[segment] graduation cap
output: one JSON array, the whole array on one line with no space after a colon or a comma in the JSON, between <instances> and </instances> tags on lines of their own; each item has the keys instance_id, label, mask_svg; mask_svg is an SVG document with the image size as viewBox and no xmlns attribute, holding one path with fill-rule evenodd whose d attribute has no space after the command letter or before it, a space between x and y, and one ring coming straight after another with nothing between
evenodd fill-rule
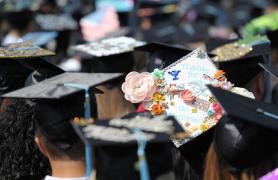
<instances>
[{"instance_id":1,"label":"graduation cap","mask_svg":"<svg viewBox=\"0 0 278 180\"><path fill-rule=\"evenodd\" d=\"M154 143L167 142L171 142L170 136L174 136L175 133L182 132L183 130L175 119L174 117L158 116L152 116L150 112L144 113L133 113L128 116L128 118L116 118L109 120L96 120L91 124L83 124L83 125L78 122L73 121L73 125L82 140L96 146L102 146L125 145L136 144L136 136L133 130L135 129L139 129L145 133L146 133L147 141ZM101 131L103 133L97 133Z\"/></svg>"},{"instance_id":2,"label":"graduation cap","mask_svg":"<svg viewBox=\"0 0 278 180\"><path fill-rule=\"evenodd\" d=\"M45 31L59 31L76 30L78 27L78 25L76 21L68 14L37 14L35 18L36 23L40 26L41 29Z\"/></svg>"},{"instance_id":3,"label":"graduation cap","mask_svg":"<svg viewBox=\"0 0 278 180\"><path fill-rule=\"evenodd\" d=\"M258 66L258 62L259 63L271 64L271 55L270 42L266 37L256 36L254 37L250 37L236 41L236 42L224 45L213 50L212 53L216 54L216 57L212 59L219 65L219 69L225 71L227 77L231 82L235 84L235 86L243 87L247 85L262 69ZM271 97L271 89L270 78L268 74L264 74L265 87L265 91L264 100L269 101Z\"/></svg>"},{"instance_id":4,"label":"graduation cap","mask_svg":"<svg viewBox=\"0 0 278 180\"><path fill-rule=\"evenodd\" d=\"M50 41L54 39L58 36L58 33L54 31L50 32L32 32L27 34L22 37L21 37L23 41L31 41L34 45L41 46L45 45Z\"/></svg>"},{"instance_id":5,"label":"graduation cap","mask_svg":"<svg viewBox=\"0 0 278 180\"><path fill-rule=\"evenodd\" d=\"M17 89L23 86L28 76L33 71L37 71L43 79L54 76L65 72L56 66L46 61L43 57L47 56L54 55L54 53L36 46L29 42L10 44L6 46L0 47L0 57L1 79L1 83L3 83L1 87L1 94Z\"/></svg>"},{"instance_id":6,"label":"graduation cap","mask_svg":"<svg viewBox=\"0 0 278 180\"><path fill-rule=\"evenodd\" d=\"M33 99L57 100L68 96L82 90L74 88L69 88L64 86L64 84L81 84L85 85L89 87L93 87L101 84L108 81L119 77L123 75L119 73L113 73L109 74L103 73L67 73L67 72L51 78L43 81L37 84L27 87L2 95L2 97L9 98ZM96 89L95 89L98 93L100 91Z\"/></svg>"},{"instance_id":7,"label":"graduation cap","mask_svg":"<svg viewBox=\"0 0 278 180\"><path fill-rule=\"evenodd\" d=\"M210 90L219 102L225 111L225 115L221 119L216 128L214 141L217 154L224 159L230 170L233 171L242 170L254 166L273 154L277 151L277 139L278 121L277 106L257 101L213 87L209 87Z\"/></svg>"},{"instance_id":8,"label":"graduation cap","mask_svg":"<svg viewBox=\"0 0 278 180\"><path fill-rule=\"evenodd\" d=\"M122 36L122 37L111 38L98 41L99 42L92 42L87 44L79 45L72 47L73 50L83 53L80 55L88 59L88 54L92 60L94 59L95 66L93 67L95 72L99 72L116 73L116 72L127 73L131 71L133 67L134 62L134 58L133 54L134 48L145 43L134 39L129 37ZM87 53L87 57L83 55Z\"/></svg>"},{"instance_id":9,"label":"graduation cap","mask_svg":"<svg viewBox=\"0 0 278 180\"><path fill-rule=\"evenodd\" d=\"M135 169L134 165L135 161L139 160L139 169L141 176L141 180L147 177L152 179L156 178L160 174L167 172L168 168L171 168L171 153L169 153L170 137L179 132L182 132L182 128L173 117L168 117L164 115L158 116L154 116L148 112L142 113L132 113L120 118L115 118L108 120L95 120L91 125L78 120L73 121L72 124L79 136L84 142L92 145L96 154L95 166L97 173L97 177L120 179L139 179L139 174ZM165 161L164 165L158 165L157 163L161 162L162 158ZM116 168L120 169L117 171L111 171ZM139 158L136 157L136 148ZM123 160L118 161L119 157Z\"/></svg>"},{"instance_id":10,"label":"graduation cap","mask_svg":"<svg viewBox=\"0 0 278 180\"><path fill-rule=\"evenodd\" d=\"M5 98L9 97L10 98L31 99L36 100L36 115L40 131L52 142L62 149L66 149L71 148L72 144L77 141L78 136L74 133L69 120L75 117L83 117L87 119L91 118L92 114L96 116L96 103L92 107L92 102L95 102L95 96L92 96L92 90L96 93L101 91L93 87L113 79L120 77L123 74L100 74L78 73L64 73L36 84L2 95ZM87 175L91 172L90 158L87 158ZM86 154L90 157L90 146L86 146Z\"/></svg>"},{"instance_id":11,"label":"graduation cap","mask_svg":"<svg viewBox=\"0 0 278 180\"><path fill-rule=\"evenodd\" d=\"M92 42L87 44L79 45L72 47L72 49L86 53L96 57L103 57L115 55L128 52L132 52L136 46L137 47L140 46L144 44L144 42L135 40L135 39L128 37L123 36L121 37L111 38L98 41L99 42Z\"/></svg>"},{"instance_id":12,"label":"graduation cap","mask_svg":"<svg viewBox=\"0 0 278 180\"><path fill-rule=\"evenodd\" d=\"M219 47L226 44L231 43L235 41L233 38L233 40L220 38L209 38L206 42L205 41L206 49L209 53L210 52L217 48L218 47Z\"/></svg>"}]
</instances>

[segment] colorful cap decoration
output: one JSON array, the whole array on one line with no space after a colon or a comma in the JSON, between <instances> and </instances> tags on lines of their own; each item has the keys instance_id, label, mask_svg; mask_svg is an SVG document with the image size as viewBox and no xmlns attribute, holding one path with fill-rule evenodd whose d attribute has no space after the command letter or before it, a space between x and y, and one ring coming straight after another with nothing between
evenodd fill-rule
<instances>
[{"instance_id":1,"label":"colorful cap decoration","mask_svg":"<svg viewBox=\"0 0 278 180\"><path fill-rule=\"evenodd\" d=\"M126 77L125 81L122 85L122 89L125 94L126 99L133 103L143 103L145 108L150 111L155 115L160 115L165 113L168 115L173 115L184 129L186 135L181 138L182 139L176 138L173 140L176 146L178 147L215 125L224 113L219 104L208 90L205 85L208 84L227 90L233 89L233 84L226 79L225 72L217 69L208 56L202 49L197 49L169 66L162 70L156 69L151 73L145 72L141 73L135 72L130 72Z\"/></svg>"},{"instance_id":2,"label":"colorful cap decoration","mask_svg":"<svg viewBox=\"0 0 278 180\"><path fill-rule=\"evenodd\" d=\"M101 57L115 55L124 53L131 52L133 51L135 47L141 46L146 43L140 41L136 41L138 40L129 37L121 36L122 37L110 38L106 39L95 42L79 45L72 47L73 50L80 51L96 57Z\"/></svg>"}]
</instances>

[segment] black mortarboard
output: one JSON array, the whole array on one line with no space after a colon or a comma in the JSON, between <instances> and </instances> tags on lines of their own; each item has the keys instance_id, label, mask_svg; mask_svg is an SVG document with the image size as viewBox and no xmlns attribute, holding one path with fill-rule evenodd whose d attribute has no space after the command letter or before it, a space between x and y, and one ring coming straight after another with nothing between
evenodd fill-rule
<instances>
[{"instance_id":1,"label":"black mortarboard","mask_svg":"<svg viewBox=\"0 0 278 180\"><path fill-rule=\"evenodd\" d=\"M135 48L135 50L144 51L149 53L149 63L148 61L149 71L155 70L153 69L157 68L161 68L169 66L169 65L188 54L192 51L187 49L186 49L181 46L168 45L168 44L157 42L152 42Z\"/></svg>"},{"instance_id":2,"label":"black mortarboard","mask_svg":"<svg viewBox=\"0 0 278 180\"><path fill-rule=\"evenodd\" d=\"M206 48L206 49L209 53L210 52L216 48L226 44L231 43L235 41L233 38L233 40L220 38L210 38L205 42Z\"/></svg>"},{"instance_id":3,"label":"black mortarboard","mask_svg":"<svg viewBox=\"0 0 278 180\"><path fill-rule=\"evenodd\" d=\"M271 66L264 64L259 63L259 66L264 69L264 70L270 74L275 78L278 79L278 68L276 67Z\"/></svg>"},{"instance_id":4,"label":"black mortarboard","mask_svg":"<svg viewBox=\"0 0 278 180\"><path fill-rule=\"evenodd\" d=\"M273 154L277 151L277 139L278 121L277 108L276 106L257 101L213 87L209 87L210 90L219 102L225 111L225 115L221 119L216 128L214 141L217 154L223 159L224 159L231 171L242 170L254 166Z\"/></svg>"},{"instance_id":5,"label":"black mortarboard","mask_svg":"<svg viewBox=\"0 0 278 180\"><path fill-rule=\"evenodd\" d=\"M58 33L53 31L51 32L32 32L27 34L22 37L21 37L23 41L30 41L35 45L39 46L43 46L47 44L50 41L54 39L58 36Z\"/></svg>"},{"instance_id":6,"label":"black mortarboard","mask_svg":"<svg viewBox=\"0 0 278 180\"><path fill-rule=\"evenodd\" d=\"M227 44L216 49L211 52L217 55L213 60L219 65L219 69L223 70L226 74L226 77L233 83L237 86L242 87L246 86L262 69L258 66L258 62L259 63L271 64L271 54L270 43L267 39L259 37L254 37L254 38L239 40L233 43ZM265 82L264 86L265 90L264 100L269 101L271 97L270 79L268 74L264 74Z\"/></svg>"},{"instance_id":7,"label":"black mortarboard","mask_svg":"<svg viewBox=\"0 0 278 180\"><path fill-rule=\"evenodd\" d=\"M123 75L119 73L106 74L102 73L64 73L59 75L43 81L37 84L14 91L3 95L2 97L11 98L41 99L50 100L58 100L65 97L83 90L77 89L79 88L66 87L62 84L81 84L85 86L92 87L96 86L108 81L119 77Z\"/></svg>"},{"instance_id":8,"label":"black mortarboard","mask_svg":"<svg viewBox=\"0 0 278 180\"><path fill-rule=\"evenodd\" d=\"M87 119L91 118L91 115L97 116L95 95L91 91L94 86L119 77L123 74L100 74L78 73L64 73L62 74L25 88L5 94L2 97L26 99L36 99L36 107L35 107L38 125L41 132L52 142L62 149L66 149L70 148L78 138L76 134L73 130L70 124L70 120L76 117L83 117ZM87 158L87 174L91 171L89 158ZM90 148L86 144L86 148L90 153ZM94 92L98 92L100 91L94 88Z\"/></svg>"},{"instance_id":9,"label":"black mortarboard","mask_svg":"<svg viewBox=\"0 0 278 180\"><path fill-rule=\"evenodd\" d=\"M76 51L82 52L83 58L90 55L91 59L95 59L93 68L94 72L109 73L127 73L132 71L134 63L134 58L133 54L134 48L143 44L144 42L136 40L132 38L123 36L121 37L105 39L97 42L93 42L86 44L78 45L71 48ZM83 54L87 54L85 57Z\"/></svg>"},{"instance_id":10,"label":"black mortarboard","mask_svg":"<svg viewBox=\"0 0 278 180\"><path fill-rule=\"evenodd\" d=\"M139 129L146 133L147 141L155 143L164 142L171 142L170 137L179 132L183 132L183 130L176 120L172 117L158 116L153 116L149 111L144 113L133 113L128 116L128 118L116 118L109 120L95 120L93 124L84 124L84 125L73 122L73 125L82 140L89 143L94 146L107 146L132 144L136 144L136 138L133 131L135 129ZM101 131L103 133L97 133Z\"/></svg>"},{"instance_id":11,"label":"black mortarboard","mask_svg":"<svg viewBox=\"0 0 278 180\"><path fill-rule=\"evenodd\" d=\"M149 174L152 180L153 179L173 169L172 162L172 158L171 150L173 147L170 142L170 136L183 130L173 117L159 116L154 116L147 112L142 113L131 113L121 118L117 118L106 121L99 120L95 120L93 124L89 124L79 125L73 122L73 125L80 137L84 142L88 142L94 146L96 168L97 178L112 179L140 179L139 174L134 165L137 160L136 150L142 153L145 151L145 155L140 154L138 166L139 165L140 172L148 173L148 166L149 168ZM147 161L145 165L141 164L143 159ZM146 149L141 146L147 145ZM159 163L163 160L163 164Z\"/></svg>"},{"instance_id":12,"label":"black mortarboard","mask_svg":"<svg viewBox=\"0 0 278 180\"><path fill-rule=\"evenodd\" d=\"M41 48L34 45L29 42L20 43L10 44L6 46L0 47L0 57L1 79L1 94L17 89L24 86L25 81L32 71L37 71L42 79L50 77L63 73L64 71L56 66L48 62L41 57L47 56L54 55L54 53L50 51Z\"/></svg>"}]
</instances>

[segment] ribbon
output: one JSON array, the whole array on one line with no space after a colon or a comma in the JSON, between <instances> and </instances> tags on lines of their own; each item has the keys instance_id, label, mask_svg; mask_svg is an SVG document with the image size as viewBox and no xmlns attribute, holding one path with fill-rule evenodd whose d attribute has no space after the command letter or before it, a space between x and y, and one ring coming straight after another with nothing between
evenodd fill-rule
<instances>
[{"instance_id":1,"label":"ribbon","mask_svg":"<svg viewBox=\"0 0 278 180\"><path fill-rule=\"evenodd\" d=\"M147 142L146 138L144 134L141 130L136 128L136 129L133 130L134 133L138 144L137 154L138 158L138 163L140 174L140 179L143 180L150 180L149 171L148 172L148 167L145 155L145 149Z\"/></svg>"},{"instance_id":2,"label":"ribbon","mask_svg":"<svg viewBox=\"0 0 278 180\"><path fill-rule=\"evenodd\" d=\"M84 107L85 111L84 113L85 119L86 119L88 123L91 116L91 110L90 97L89 90L90 86L82 84L66 83L64 84L62 84L66 87L71 87L73 88L85 90L85 96ZM92 150L91 145L87 142L86 141L85 146L86 170L86 176L89 177L93 168L92 163Z\"/></svg>"}]
</instances>

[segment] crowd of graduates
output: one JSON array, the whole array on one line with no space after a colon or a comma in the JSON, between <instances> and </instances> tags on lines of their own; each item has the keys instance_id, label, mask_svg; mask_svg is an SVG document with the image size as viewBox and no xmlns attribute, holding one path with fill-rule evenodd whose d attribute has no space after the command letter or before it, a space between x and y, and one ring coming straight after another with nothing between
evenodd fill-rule
<instances>
[{"instance_id":1,"label":"crowd of graduates","mask_svg":"<svg viewBox=\"0 0 278 180\"><path fill-rule=\"evenodd\" d=\"M61 180L87 180L91 179L104 180L200 180L230 180L277 179L278 153L278 39L278 2L273 0L114 0L0 0L0 179L7 180ZM182 98L181 108L173 108L180 104ZM192 73L183 72L191 68ZM179 71L172 67L180 67Z\"/></svg>"}]
</instances>

